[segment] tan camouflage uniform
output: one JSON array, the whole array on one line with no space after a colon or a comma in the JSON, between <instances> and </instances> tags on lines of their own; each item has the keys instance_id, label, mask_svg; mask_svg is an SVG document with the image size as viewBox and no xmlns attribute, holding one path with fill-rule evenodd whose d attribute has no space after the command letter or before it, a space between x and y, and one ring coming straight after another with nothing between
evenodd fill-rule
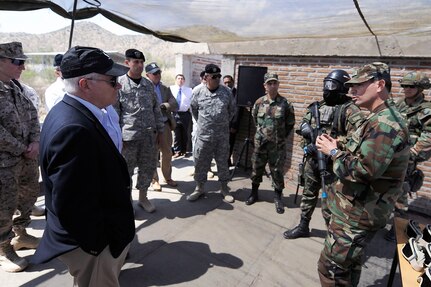
<instances>
[{"instance_id":1,"label":"tan camouflage uniform","mask_svg":"<svg viewBox=\"0 0 431 287\"><path fill-rule=\"evenodd\" d=\"M12 228L17 229L25 228L30 222L30 216L32 207L36 200L39 193L37 161L32 159L24 158L23 154L30 143L39 141L40 129L36 110L32 103L28 98L24 97L19 88L11 81L7 83L0 82L0 179L1 183L0 188L0 243L8 240L13 237ZM20 215L12 219L15 210L20 210Z\"/></svg>"}]
</instances>

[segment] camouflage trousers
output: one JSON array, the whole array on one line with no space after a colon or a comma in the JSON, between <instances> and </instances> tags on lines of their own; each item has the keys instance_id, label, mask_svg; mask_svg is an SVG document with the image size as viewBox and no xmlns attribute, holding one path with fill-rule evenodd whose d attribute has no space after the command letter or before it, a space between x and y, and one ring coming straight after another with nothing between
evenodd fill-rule
<instances>
[{"instance_id":1,"label":"camouflage trousers","mask_svg":"<svg viewBox=\"0 0 431 287\"><path fill-rule=\"evenodd\" d=\"M319 192L321 188L321 178L319 173L318 166L316 161L310 158L308 158L305 163L304 168L304 186L301 201L300 207L301 211L301 217L310 220L317 204L318 200ZM327 198L323 196L321 198L321 208L322 214L327 226L329 223L330 215L331 213L327 205ZM325 178L326 192L331 188L331 185L334 180L335 176L331 174ZM327 171L331 171L331 167L327 167Z\"/></svg>"},{"instance_id":2,"label":"camouflage trousers","mask_svg":"<svg viewBox=\"0 0 431 287\"><path fill-rule=\"evenodd\" d=\"M253 184L260 184L264 173L266 164L268 164L270 169L273 187L277 190L284 190L284 169L286 154L285 145L277 145L271 142L267 142L262 145L258 146L258 145L255 146L251 161L252 163L252 170L251 179Z\"/></svg>"},{"instance_id":3,"label":"camouflage trousers","mask_svg":"<svg viewBox=\"0 0 431 287\"><path fill-rule=\"evenodd\" d=\"M12 232L12 227L20 229L28 226L31 220L30 216L32 208L39 194L40 190L38 181L39 177L38 165L36 160L22 159L15 166L4 168L0 168L0 243L8 240L14 236ZM20 215L13 217L16 210L20 211Z\"/></svg>"},{"instance_id":4,"label":"camouflage trousers","mask_svg":"<svg viewBox=\"0 0 431 287\"><path fill-rule=\"evenodd\" d=\"M216 162L217 167L217 171L218 177L220 182L229 182L229 169L228 165L229 149L229 141L228 134L222 135L209 139L197 136L194 137L193 153L194 165L195 169L194 180L199 183L203 183L207 181L207 174L210 169L212 159L214 158Z\"/></svg>"},{"instance_id":5,"label":"camouflage trousers","mask_svg":"<svg viewBox=\"0 0 431 287\"><path fill-rule=\"evenodd\" d=\"M318 273L320 278L321 286L357 286L360 279L364 250L365 248L375 235L375 231L360 229L348 225L332 216L328 228L328 232L324 242L324 248L320 256L318 263Z\"/></svg>"},{"instance_id":6,"label":"camouflage trousers","mask_svg":"<svg viewBox=\"0 0 431 287\"><path fill-rule=\"evenodd\" d=\"M328 189L327 203L331 213L327 235L325 239L324 246L318 262L318 272L322 286L357 286L359 282L363 260L364 250L379 229L384 227L394 206L384 203L384 206L375 205L378 194L370 192L370 196L363 200L356 199L353 203L342 194L335 190L335 184ZM385 196L384 201L389 202Z\"/></svg>"},{"instance_id":7,"label":"camouflage trousers","mask_svg":"<svg viewBox=\"0 0 431 287\"><path fill-rule=\"evenodd\" d=\"M127 163L130 176L133 176L135 167L138 168L136 185L136 189L146 191L150 185L155 172L157 168L157 155L156 136L156 132L151 131L147 133L147 135L144 139L128 141L123 141L123 148L122 153Z\"/></svg>"}]
</instances>

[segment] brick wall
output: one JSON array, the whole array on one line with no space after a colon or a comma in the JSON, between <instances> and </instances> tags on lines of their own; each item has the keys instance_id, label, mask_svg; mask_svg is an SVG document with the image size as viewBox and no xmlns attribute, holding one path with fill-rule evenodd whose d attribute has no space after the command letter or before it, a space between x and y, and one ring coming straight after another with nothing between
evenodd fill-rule
<instances>
[{"instance_id":1,"label":"brick wall","mask_svg":"<svg viewBox=\"0 0 431 287\"><path fill-rule=\"evenodd\" d=\"M269 72L274 72L279 75L280 83L279 93L288 98L293 104L295 109L296 129L300 122L308 105L314 101L321 100L322 92L323 78L331 71L335 69L345 69L350 75L353 69L370 62L377 61L382 61L388 64L391 68L392 81L393 85L392 91L392 95L395 99L403 94L398 81L406 72L414 70L420 70L431 76L431 59L381 59L373 58L305 57L269 57L247 56L238 56L236 59L236 72L239 65L254 66L267 66ZM287 159L285 169L285 177L287 192L294 191L297 183L298 164L302 158L302 151L300 147L300 137L294 133L289 140L287 151ZM423 162L419 167L424 171L425 177L425 182L421 189L410 203L411 209L430 214L431 210L431 161ZM241 129L237 139L234 156L237 156L247 134L248 113L244 113L241 123ZM425 90L426 99L431 100L429 93L430 90ZM255 130L252 122L251 133L252 137ZM251 156L252 147L248 155Z\"/></svg>"}]
</instances>

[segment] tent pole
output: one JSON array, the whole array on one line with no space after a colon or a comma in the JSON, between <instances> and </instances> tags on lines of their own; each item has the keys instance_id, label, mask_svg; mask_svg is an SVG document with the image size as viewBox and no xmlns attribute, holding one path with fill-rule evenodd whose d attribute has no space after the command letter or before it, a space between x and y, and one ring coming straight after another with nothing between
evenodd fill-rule
<instances>
[{"instance_id":1,"label":"tent pole","mask_svg":"<svg viewBox=\"0 0 431 287\"><path fill-rule=\"evenodd\" d=\"M74 24L76 12L77 4L77 0L74 0L74 5L72 15L72 20L70 34L69 40L69 44L68 49L70 49L72 45L72 41L74 28Z\"/></svg>"}]
</instances>

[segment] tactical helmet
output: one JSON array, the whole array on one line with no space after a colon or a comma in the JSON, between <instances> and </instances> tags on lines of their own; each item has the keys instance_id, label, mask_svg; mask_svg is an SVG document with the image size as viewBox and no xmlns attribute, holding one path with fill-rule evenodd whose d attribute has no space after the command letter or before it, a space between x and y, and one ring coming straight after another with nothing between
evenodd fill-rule
<instances>
[{"instance_id":1,"label":"tactical helmet","mask_svg":"<svg viewBox=\"0 0 431 287\"><path fill-rule=\"evenodd\" d=\"M332 106L342 104L348 101L350 99L346 95L349 89L343 85L344 83L351 79L348 73L343 70L333 70L324 78L323 97L327 105Z\"/></svg>"},{"instance_id":2,"label":"tactical helmet","mask_svg":"<svg viewBox=\"0 0 431 287\"><path fill-rule=\"evenodd\" d=\"M324 90L327 90L347 94L349 89L344 86L344 83L351 79L349 75L346 71L342 70L332 70L324 79Z\"/></svg>"},{"instance_id":3,"label":"tactical helmet","mask_svg":"<svg viewBox=\"0 0 431 287\"><path fill-rule=\"evenodd\" d=\"M406 74L405 74L403 78L399 81L401 86L414 86L421 89L430 89L431 85L429 78L423 73L419 72L410 72Z\"/></svg>"}]
</instances>

